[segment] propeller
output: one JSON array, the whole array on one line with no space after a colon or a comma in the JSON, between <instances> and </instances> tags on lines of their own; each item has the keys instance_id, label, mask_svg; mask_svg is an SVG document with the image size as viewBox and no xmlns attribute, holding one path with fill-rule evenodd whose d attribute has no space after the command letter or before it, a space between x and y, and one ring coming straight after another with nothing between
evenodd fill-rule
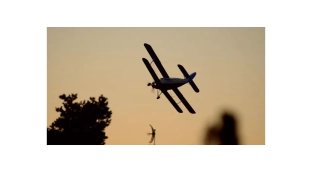
<instances>
[{"instance_id":1,"label":"propeller","mask_svg":"<svg viewBox=\"0 0 312 171\"><path fill-rule=\"evenodd\" d=\"M152 93L156 90L155 89L152 85L152 83L148 83L147 86L151 86L152 87L151 91Z\"/></svg>"}]
</instances>

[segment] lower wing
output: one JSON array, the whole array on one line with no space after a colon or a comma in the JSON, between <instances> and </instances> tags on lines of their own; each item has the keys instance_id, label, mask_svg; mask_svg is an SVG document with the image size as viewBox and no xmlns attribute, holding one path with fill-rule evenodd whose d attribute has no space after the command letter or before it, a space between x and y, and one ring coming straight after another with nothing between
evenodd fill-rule
<instances>
[{"instance_id":1,"label":"lower wing","mask_svg":"<svg viewBox=\"0 0 312 171\"><path fill-rule=\"evenodd\" d=\"M162 91L162 92L167 98L170 102L175 108L179 113L183 113L183 112L176 102L174 100L167 91Z\"/></svg>"},{"instance_id":2,"label":"lower wing","mask_svg":"<svg viewBox=\"0 0 312 171\"><path fill-rule=\"evenodd\" d=\"M173 88L175 89L172 89L184 105L188 110L190 113L195 114L196 112L194 110L184 97L181 93L177 88Z\"/></svg>"},{"instance_id":3,"label":"lower wing","mask_svg":"<svg viewBox=\"0 0 312 171\"><path fill-rule=\"evenodd\" d=\"M154 139L154 137L153 135L149 143L152 143Z\"/></svg>"}]
</instances>

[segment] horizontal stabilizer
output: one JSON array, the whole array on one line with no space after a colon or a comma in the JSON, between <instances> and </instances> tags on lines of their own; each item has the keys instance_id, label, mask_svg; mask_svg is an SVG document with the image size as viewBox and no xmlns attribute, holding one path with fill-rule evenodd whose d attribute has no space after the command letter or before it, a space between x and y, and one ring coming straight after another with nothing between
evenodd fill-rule
<instances>
[{"instance_id":1,"label":"horizontal stabilizer","mask_svg":"<svg viewBox=\"0 0 312 171\"><path fill-rule=\"evenodd\" d=\"M182 65L178 64L179 69L180 69L183 74L185 78L190 78L191 76L191 81L189 81L189 83L193 89L194 91L198 93L199 91L198 87L196 85L193 80L194 76L195 78L196 72L195 72L190 76Z\"/></svg>"}]
</instances>

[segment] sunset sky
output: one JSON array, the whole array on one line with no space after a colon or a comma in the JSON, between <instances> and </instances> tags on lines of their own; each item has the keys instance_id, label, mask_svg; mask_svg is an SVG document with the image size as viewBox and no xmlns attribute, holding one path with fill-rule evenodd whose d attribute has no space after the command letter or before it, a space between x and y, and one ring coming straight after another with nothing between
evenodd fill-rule
<instances>
[{"instance_id":1,"label":"sunset sky","mask_svg":"<svg viewBox=\"0 0 312 171\"><path fill-rule=\"evenodd\" d=\"M205 127L214 125L219 119L221 113L225 108L235 112L238 122L238 133L242 144L265 145L265 28L167 28L47 28L47 103L47 127L60 115L54 110L63 104L58 95L65 94L78 93L78 101L86 100L90 97L98 97L102 94L108 98L109 106L112 111L112 122L106 129L107 136L106 145L147 145L150 139L147 134L150 130L149 123L156 129L156 144L163 145L200 145L204 136ZM169 76L184 78L177 65L182 64L189 73L196 72L197 74L194 80L201 92L195 93L191 86L187 84L179 88L181 92L196 112L196 114L190 114L181 102L179 105L184 113L178 113L163 94L157 101L157 94L151 92L151 88L146 85L153 80L141 59L145 57L151 62L151 58L144 47L144 42L151 45L161 61ZM173 92L169 91L175 101L180 102ZM161 76L154 63L152 66L160 78Z\"/></svg>"}]
</instances>

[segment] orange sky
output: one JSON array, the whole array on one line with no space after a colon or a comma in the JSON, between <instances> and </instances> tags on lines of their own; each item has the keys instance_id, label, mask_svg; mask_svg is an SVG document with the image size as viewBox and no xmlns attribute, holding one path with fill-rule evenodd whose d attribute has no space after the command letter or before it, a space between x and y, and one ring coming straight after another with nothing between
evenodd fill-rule
<instances>
[{"instance_id":1,"label":"orange sky","mask_svg":"<svg viewBox=\"0 0 312 171\"><path fill-rule=\"evenodd\" d=\"M234 110L237 114L239 125L239 135L243 144L265 144L265 28L48 28L47 42L48 80L48 95L47 124L49 125L60 115L55 111L55 107L61 107L62 101L57 97L62 94L78 93L78 101L88 99L92 96L97 97L102 94L109 99L109 106L113 113L111 125L105 129L108 137L107 144L148 144L150 137L145 133L150 132L149 123L157 130L156 144L202 144L203 132L207 125L211 125L216 122L223 108ZM155 51L169 75L173 77L184 77L176 64L182 64L189 73L198 72L194 80L201 92L196 94L189 84L178 88L196 112L195 116L189 113L183 104L179 104L184 113L178 113L163 95L157 101L155 93L151 94L151 87L147 87L147 83L153 81L142 60L142 56L151 61L150 56L142 44L149 43ZM161 76L155 65L152 66L160 78ZM171 92L169 92L178 103L178 98Z\"/></svg>"}]
</instances>

